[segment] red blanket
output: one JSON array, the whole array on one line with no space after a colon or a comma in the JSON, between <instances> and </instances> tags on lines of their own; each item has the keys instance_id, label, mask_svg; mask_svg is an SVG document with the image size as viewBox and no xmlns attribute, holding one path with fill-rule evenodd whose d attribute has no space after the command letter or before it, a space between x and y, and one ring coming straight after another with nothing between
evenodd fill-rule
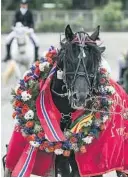
<instances>
[{"instance_id":1,"label":"red blanket","mask_svg":"<svg viewBox=\"0 0 128 178\"><path fill-rule=\"evenodd\" d=\"M120 86L113 81L111 79L111 83L114 87L116 91L116 95L113 96L113 99L119 103L119 104L113 106L113 107L112 111L118 113L116 114L111 114L111 118L107 122L105 126L105 130L101 132L99 138L94 140L91 144L87 146L87 152L85 153L76 153L76 159L79 170L81 176L89 176L101 174L113 170L119 170L128 171L128 120L124 119L124 116L119 115L122 111L122 108L128 108L128 96ZM19 159L27 143L20 133L15 130L13 133L11 140L9 144L8 152L6 162L6 167L10 169L11 170L13 170ZM54 163L54 155L50 153L46 153L39 151L38 152L36 158L36 159L32 173L41 176L45 176ZM123 107L119 106L121 105L125 107Z\"/></svg>"}]
</instances>

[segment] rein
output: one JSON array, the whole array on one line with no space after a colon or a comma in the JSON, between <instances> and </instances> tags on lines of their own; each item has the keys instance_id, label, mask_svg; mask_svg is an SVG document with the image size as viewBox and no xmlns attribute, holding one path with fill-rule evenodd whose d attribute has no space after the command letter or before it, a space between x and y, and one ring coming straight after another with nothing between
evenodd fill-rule
<instances>
[{"instance_id":1,"label":"rein","mask_svg":"<svg viewBox=\"0 0 128 178\"><path fill-rule=\"evenodd\" d=\"M62 97L63 98L68 96L68 92L63 94L61 94L57 92L52 89L51 89L53 93L57 95L58 96Z\"/></svg>"}]
</instances>

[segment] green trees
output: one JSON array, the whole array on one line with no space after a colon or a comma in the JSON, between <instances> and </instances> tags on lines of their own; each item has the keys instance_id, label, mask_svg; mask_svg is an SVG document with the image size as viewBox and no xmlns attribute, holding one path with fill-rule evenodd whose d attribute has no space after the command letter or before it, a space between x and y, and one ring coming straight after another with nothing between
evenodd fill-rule
<instances>
[{"instance_id":1,"label":"green trees","mask_svg":"<svg viewBox=\"0 0 128 178\"><path fill-rule=\"evenodd\" d=\"M104 7L102 11L101 12L100 17L101 15L101 20L103 29L108 30L106 31L113 30L117 30L121 29L121 23L123 19L122 7L122 3L119 1L109 1L109 3L105 6Z\"/></svg>"}]
</instances>

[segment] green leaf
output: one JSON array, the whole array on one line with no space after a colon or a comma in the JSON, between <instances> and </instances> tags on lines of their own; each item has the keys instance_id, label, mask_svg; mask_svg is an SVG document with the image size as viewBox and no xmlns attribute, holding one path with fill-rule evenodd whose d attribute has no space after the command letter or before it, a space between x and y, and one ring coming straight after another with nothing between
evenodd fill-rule
<instances>
[{"instance_id":1,"label":"green leaf","mask_svg":"<svg viewBox=\"0 0 128 178\"><path fill-rule=\"evenodd\" d=\"M13 89L11 89L11 94L12 96L16 96L15 90Z\"/></svg>"}]
</instances>

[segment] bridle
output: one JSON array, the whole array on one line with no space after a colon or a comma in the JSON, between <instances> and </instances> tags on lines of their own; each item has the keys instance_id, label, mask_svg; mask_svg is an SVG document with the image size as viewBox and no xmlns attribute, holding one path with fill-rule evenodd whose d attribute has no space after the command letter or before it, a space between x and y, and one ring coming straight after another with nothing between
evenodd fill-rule
<instances>
[{"instance_id":1,"label":"bridle","mask_svg":"<svg viewBox=\"0 0 128 178\"><path fill-rule=\"evenodd\" d=\"M82 32L76 32L78 33L74 34L74 39L70 42L68 43L75 44L80 47L80 52L78 56L78 63L75 71L68 71L67 73L66 68L66 61L65 59L62 60L63 62L63 82L64 82L67 89L67 92L63 94L58 93L52 89L53 93L63 98L63 97L67 97L69 94L70 89L73 90L74 84L77 78L77 77L81 76L85 77L86 80L88 84L89 88L89 93L90 91L89 95L91 96L95 87L96 74L98 70L97 68L94 73L95 74L90 74L90 75L88 74L85 62L85 59L86 55L84 49L87 45L89 43L96 44L96 42L91 40L88 35L88 34L84 33L86 32L80 31ZM66 80L67 76L68 75L73 75L73 77L70 88L71 89L68 88L67 79ZM84 72L80 72L79 69L81 62L82 62L84 70ZM66 53L65 52L64 50L63 58L65 58ZM93 78L92 83L90 82L90 78ZM59 68L61 67L58 67L60 71L61 69L62 71L62 69ZM62 42L64 41L65 43L65 38ZM65 46L66 42L64 45Z\"/></svg>"},{"instance_id":2,"label":"bridle","mask_svg":"<svg viewBox=\"0 0 128 178\"><path fill-rule=\"evenodd\" d=\"M70 42L73 44L75 44L80 47L80 52L78 56L78 62L77 67L75 71L68 71L67 73L66 68L66 64L65 59L63 62L64 66L63 71L64 69L64 80L63 78L65 85L66 83L66 87L67 85L66 79L67 75L73 75L73 79L71 85L71 91L73 87L77 77L81 76L85 77L89 87L90 95L91 95L94 88L95 82L94 82L96 78L96 74L98 69L96 69L94 74L90 74L90 75L88 74L85 62L85 59L86 55L84 49L87 45L89 43L97 44L95 42L88 38L90 37L84 32L79 32L75 34L75 38ZM81 62L82 62L84 70L84 72L80 72L79 69ZM91 78L93 78L93 82L91 84L90 79ZM80 36L79 33L82 33L83 35L84 36Z\"/></svg>"}]
</instances>

